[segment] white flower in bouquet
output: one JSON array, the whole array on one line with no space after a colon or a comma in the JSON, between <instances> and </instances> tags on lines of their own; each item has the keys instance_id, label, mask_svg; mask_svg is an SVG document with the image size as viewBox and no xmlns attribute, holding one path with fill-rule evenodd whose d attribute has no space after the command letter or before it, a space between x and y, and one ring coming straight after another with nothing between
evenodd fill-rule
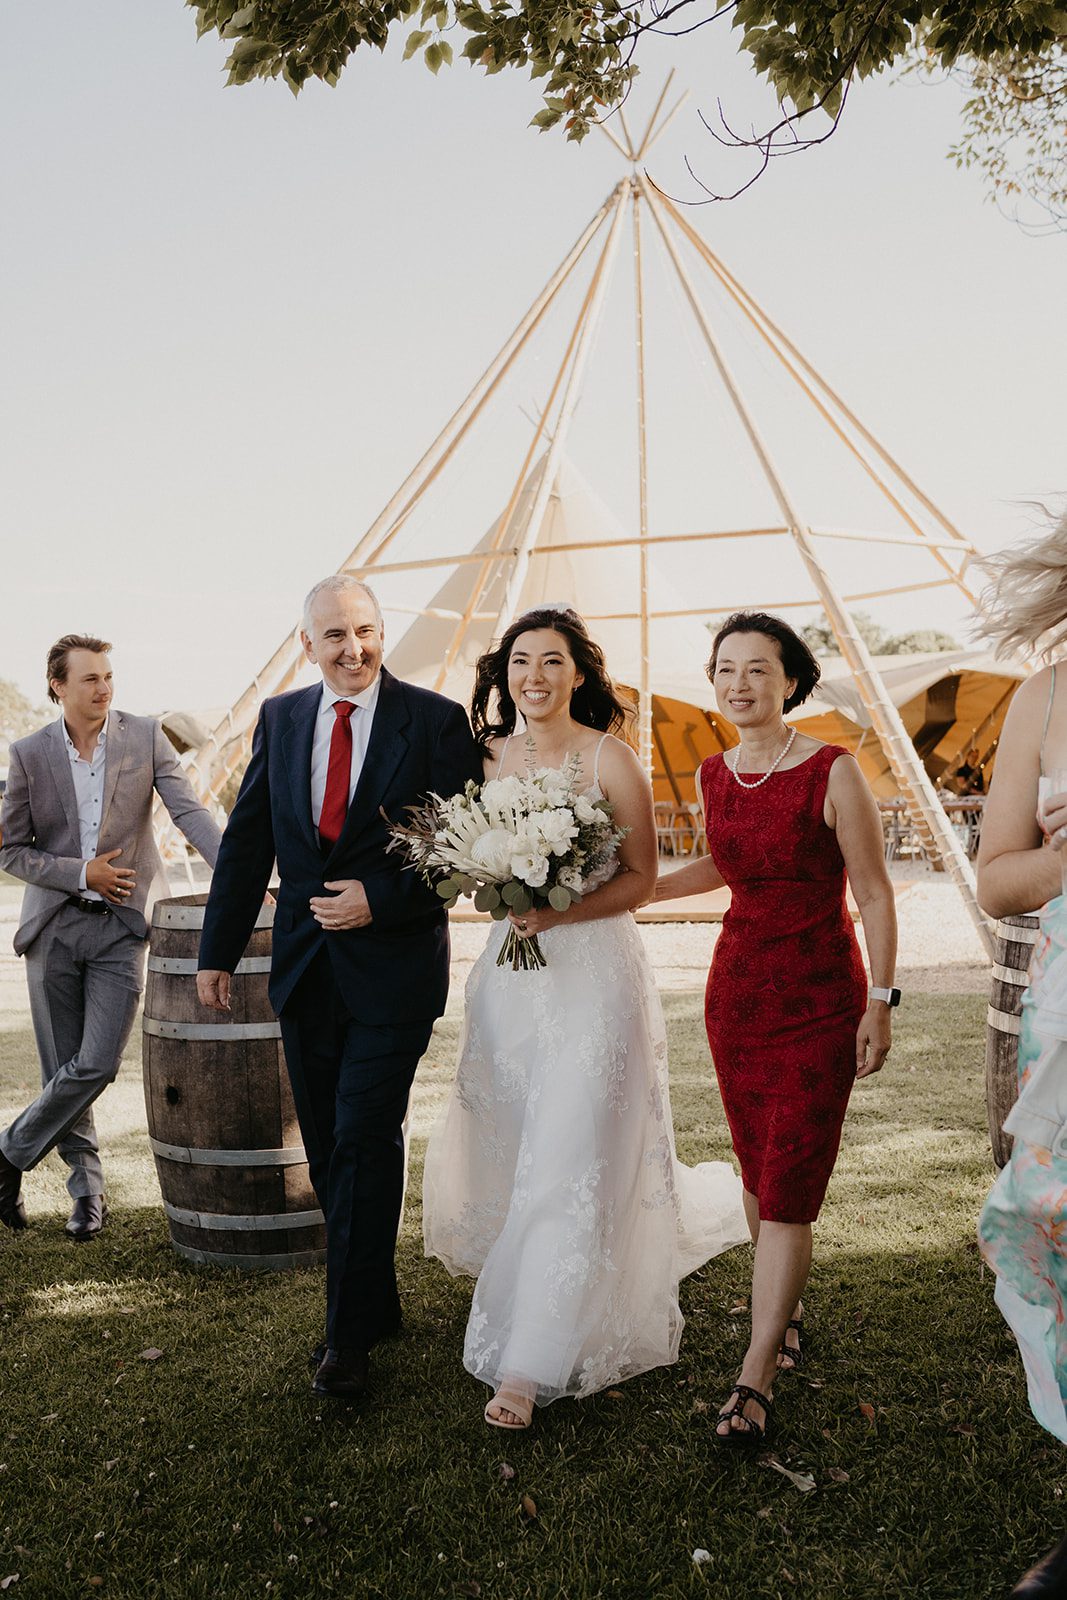
<instances>
[{"instance_id":1,"label":"white flower in bouquet","mask_svg":"<svg viewBox=\"0 0 1067 1600\"><path fill-rule=\"evenodd\" d=\"M511 875L511 865L516 843L514 833L503 826L492 828L477 839L471 848L470 859L474 865L484 868L489 876L501 881Z\"/></svg>"},{"instance_id":2,"label":"white flower in bouquet","mask_svg":"<svg viewBox=\"0 0 1067 1600\"><path fill-rule=\"evenodd\" d=\"M579 824L586 826L597 823L604 815L602 809L584 794L578 794L573 801L575 819Z\"/></svg>"},{"instance_id":3,"label":"white flower in bouquet","mask_svg":"<svg viewBox=\"0 0 1067 1600\"><path fill-rule=\"evenodd\" d=\"M512 856L511 861L511 871L513 876L531 888L542 888L547 881L549 870L549 857L533 850L529 850Z\"/></svg>"},{"instance_id":4,"label":"white flower in bouquet","mask_svg":"<svg viewBox=\"0 0 1067 1600\"><path fill-rule=\"evenodd\" d=\"M544 795L547 806L558 808L568 805L572 798L574 786L573 777L566 766L559 769L542 768L534 774L534 780Z\"/></svg>"},{"instance_id":5,"label":"white flower in bouquet","mask_svg":"<svg viewBox=\"0 0 1067 1600\"><path fill-rule=\"evenodd\" d=\"M573 813L563 805L530 817L529 831L537 838L555 855L562 855L566 853L571 843L578 835L579 829Z\"/></svg>"}]
</instances>

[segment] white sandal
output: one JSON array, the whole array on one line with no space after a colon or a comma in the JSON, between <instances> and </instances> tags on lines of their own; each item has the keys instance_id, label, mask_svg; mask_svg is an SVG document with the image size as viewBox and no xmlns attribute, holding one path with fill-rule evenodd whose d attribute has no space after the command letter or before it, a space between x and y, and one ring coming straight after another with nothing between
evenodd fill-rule
<instances>
[{"instance_id":1,"label":"white sandal","mask_svg":"<svg viewBox=\"0 0 1067 1600\"><path fill-rule=\"evenodd\" d=\"M486 1407L483 1414L485 1421L488 1425L512 1431L521 1431L530 1427L532 1421L534 1405L533 1397L503 1384ZM516 1422L504 1421L500 1416L490 1416L490 1408L509 1412L523 1420Z\"/></svg>"}]
</instances>

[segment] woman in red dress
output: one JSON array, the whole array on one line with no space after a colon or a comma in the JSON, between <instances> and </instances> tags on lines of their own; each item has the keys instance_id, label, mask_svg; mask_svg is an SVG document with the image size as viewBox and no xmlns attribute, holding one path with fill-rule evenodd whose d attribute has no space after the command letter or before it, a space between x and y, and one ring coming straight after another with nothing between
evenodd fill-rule
<instances>
[{"instance_id":1,"label":"woman in red dress","mask_svg":"<svg viewBox=\"0 0 1067 1600\"><path fill-rule=\"evenodd\" d=\"M818 664L805 643L785 622L764 613L736 613L717 632L708 669L721 713L738 728L739 745L704 762L699 772L710 854L659 880L656 899L671 899L729 886L732 892L708 978L705 1019L718 1081L742 1175L746 1213L755 1246L751 1340L736 1385L716 1423L715 1438L729 1445L760 1445L768 1431L775 1373L800 1366L801 1295L811 1266L812 1230L834 1165L852 1082L880 1070L890 1047L896 936L894 896L885 866L881 826L874 800L854 758L840 747L823 744L786 725L782 715L807 698L820 677ZM861 913L871 970L870 990L846 902L846 875Z\"/></svg>"}]
</instances>

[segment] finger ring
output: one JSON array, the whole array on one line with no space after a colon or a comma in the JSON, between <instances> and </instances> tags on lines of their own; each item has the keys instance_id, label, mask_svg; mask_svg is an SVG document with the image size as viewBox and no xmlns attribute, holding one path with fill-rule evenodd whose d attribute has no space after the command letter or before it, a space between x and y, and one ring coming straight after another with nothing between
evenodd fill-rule
<instances>
[{"instance_id":1,"label":"finger ring","mask_svg":"<svg viewBox=\"0 0 1067 1600\"><path fill-rule=\"evenodd\" d=\"M524 932L527 931L527 925L526 921L520 921L518 924L519 929Z\"/></svg>"}]
</instances>

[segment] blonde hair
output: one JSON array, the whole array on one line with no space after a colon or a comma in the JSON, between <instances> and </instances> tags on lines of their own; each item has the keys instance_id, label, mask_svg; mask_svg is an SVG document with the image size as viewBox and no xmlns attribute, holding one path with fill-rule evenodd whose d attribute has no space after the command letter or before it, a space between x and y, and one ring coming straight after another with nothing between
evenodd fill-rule
<instances>
[{"instance_id":1,"label":"blonde hair","mask_svg":"<svg viewBox=\"0 0 1067 1600\"><path fill-rule=\"evenodd\" d=\"M983 617L975 631L994 642L997 657L1038 654L1048 662L1067 645L1067 511L1049 532L1020 546L1005 549L981 563L993 580L981 595Z\"/></svg>"}]
</instances>

